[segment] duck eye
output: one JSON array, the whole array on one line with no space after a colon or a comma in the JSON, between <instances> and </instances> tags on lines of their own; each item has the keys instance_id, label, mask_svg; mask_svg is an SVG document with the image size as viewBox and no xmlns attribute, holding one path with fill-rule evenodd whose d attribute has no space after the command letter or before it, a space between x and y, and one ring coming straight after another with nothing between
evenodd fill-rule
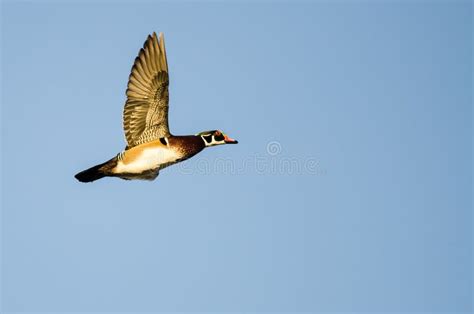
<instances>
[{"instance_id":1,"label":"duck eye","mask_svg":"<svg viewBox=\"0 0 474 314\"><path fill-rule=\"evenodd\" d=\"M224 135L223 137L222 133L219 132L218 135L216 132L215 139L216 141L220 141L224 140Z\"/></svg>"}]
</instances>

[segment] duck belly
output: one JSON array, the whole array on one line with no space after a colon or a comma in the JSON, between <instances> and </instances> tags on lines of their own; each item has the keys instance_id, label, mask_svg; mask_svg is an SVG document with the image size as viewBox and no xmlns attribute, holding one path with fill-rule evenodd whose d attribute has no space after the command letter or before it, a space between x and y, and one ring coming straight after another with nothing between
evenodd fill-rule
<instances>
[{"instance_id":1,"label":"duck belly","mask_svg":"<svg viewBox=\"0 0 474 314\"><path fill-rule=\"evenodd\" d=\"M158 171L163 166L173 164L182 157L175 151L166 147L156 147L154 148L147 148L139 152L133 151L133 150L125 152L121 160L118 161L114 172L118 174L123 173L138 174L154 170Z\"/></svg>"}]
</instances>

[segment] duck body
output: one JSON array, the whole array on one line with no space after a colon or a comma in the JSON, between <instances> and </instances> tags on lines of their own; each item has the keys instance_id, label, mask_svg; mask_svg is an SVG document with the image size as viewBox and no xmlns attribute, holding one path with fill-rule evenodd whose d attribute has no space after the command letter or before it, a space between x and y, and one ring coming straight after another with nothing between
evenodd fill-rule
<instances>
[{"instance_id":1,"label":"duck body","mask_svg":"<svg viewBox=\"0 0 474 314\"><path fill-rule=\"evenodd\" d=\"M102 164L95 166L77 174L76 177L80 182L91 182L106 176L117 177L128 180L138 179L141 180L154 180L158 175L160 170L172 165L190 158L202 151L206 146L204 140L199 136L171 136L167 138L163 138L142 144L123 151L113 158Z\"/></svg>"},{"instance_id":2,"label":"duck body","mask_svg":"<svg viewBox=\"0 0 474 314\"><path fill-rule=\"evenodd\" d=\"M203 150L206 146L200 136L172 136L168 138L163 138L140 145L124 151L116 156L117 161L115 167L111 169L111 175L127 179L140 179L151 180L155 179L158 174L159 170L179 162L190 158Z\"/></svg>"}]
</instances>

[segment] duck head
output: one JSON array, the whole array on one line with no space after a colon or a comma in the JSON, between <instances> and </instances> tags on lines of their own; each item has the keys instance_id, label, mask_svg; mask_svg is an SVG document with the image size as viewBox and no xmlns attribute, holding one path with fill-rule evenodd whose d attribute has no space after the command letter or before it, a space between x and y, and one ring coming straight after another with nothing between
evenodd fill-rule
<instances>
[{"instance_id":1,"label":"duck head","mask_svg":"<svg viewBox=\"0 0 474 314\"><path fill-rule=\"evenodd\" d=\"M206 131L198 133L197 136L200 136L203 140L205 144L206 148L207 147L226 144L237 144L238 142L239 141L233 139L228 136L223 132L219 130L213 130L211 131Z\"/></svg>"}]
</instances>

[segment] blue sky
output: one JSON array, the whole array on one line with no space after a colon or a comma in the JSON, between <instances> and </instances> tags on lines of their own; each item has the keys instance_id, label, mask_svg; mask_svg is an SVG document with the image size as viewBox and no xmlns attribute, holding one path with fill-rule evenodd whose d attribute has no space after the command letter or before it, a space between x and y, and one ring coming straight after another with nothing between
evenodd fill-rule
<instances>
[{"instance_id":1,"label":"blue sky","mask_svg":"<svg viewBox=\"0 0 474 314\"><path fill-rule=\"evenodd\" d=\"M472 4L467 1L447 1L229 2L78 2L74 4L2 2L2 311L7 312L170 312L174 311L285 312L470 312L472 306ZM155 182L129 182L108 178L91 184L80 184L72 178L76 172L115 156L125 145L121 122L127 80L132 63L146 36L154 31L165 33L170 73L170 126L173 134L194 134L204 130L221 129L240 141L238 145L211 148L182 164L163 170Z\"/></svg>"}]
</instances>

